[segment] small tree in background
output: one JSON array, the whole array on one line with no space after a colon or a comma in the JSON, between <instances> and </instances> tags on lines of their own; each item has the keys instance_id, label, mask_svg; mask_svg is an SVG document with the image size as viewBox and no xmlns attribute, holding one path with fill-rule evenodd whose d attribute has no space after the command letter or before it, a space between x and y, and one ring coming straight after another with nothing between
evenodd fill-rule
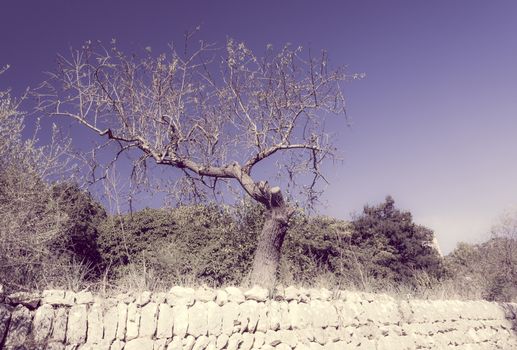
<instances>
[{"instance_id":1,"label":"small tree in background","mask_svg":"<svg viewBox=\"0 0 517 350\"><path fill-rule=\"evenodd\" d=\"M441 257L433 246L433 231L413 223L411 213L402 211L396 208L392 196L387 196L385 202L375 206L365 206L362 214L352 221L352 234L350 242L352 246L358 246L358 251L362 256L362 264L372 272L375 278L405 283L412 283L419 272L424 272L435 278L439 278L443 275L444 271Z\"/></svg>"},{"instance_id":2,"label":"small tree in background","mask_svg":"<svg viewBox=\"0 0 517 350\"><path fill-rule=\"evenodd\" d=\"M133 162L134 181L146 178L148 166L154 164L177 169L183 176L172 186L180 196L203 198L211 194L217 196L232 190L234 185L266 208L267 218L259 237L251 275L251 283L271 287L275 282L282 246L293 209L279 187L269 185L267 181L258 181L255 168L264 163L275 161L293 196L302 192L311 203L319 193L317 184L322 178L321 163L336 152L324 127L327 117L333 114L344 115L344 101L339 84L347 78L343 70L330 70L326 52L316 57L302 54L301 48L283 47L278 53L268 46L263 57L259 57L243 44L229 40L224 51L203 42L192 52L187 45L181 51L171 44L171 52L154 57L150 52L144 57L124 54L114 46L110 49L88 43L69 57L58 56L58 68L39 91L39 109L55 117L65 117L75 121L107 140L114 148L115 160L120 154L139 155ZM293 191L299 180L305 180L298 192ZM221 185L230 186L222 191Z\"/></svg>"},{"instance_id":3,"label":"small tree in background","mask_svg":"<svg viewBox=\"0 0 517 350\"><path fill-rule=\"evenodd\" d=\"M100 203L94 200L90 193L83 190L75 183L64 182L53 185L51 189L52 193L52 200L56 201L60 211L66 214L67 218L63 229L66 233L63 242L60 242L77 260L91 267L92 272L99 273L101 258L97 246L98 228L102 221L106 219L107 215L105 210Z\"/></svg>"}]
</instances>

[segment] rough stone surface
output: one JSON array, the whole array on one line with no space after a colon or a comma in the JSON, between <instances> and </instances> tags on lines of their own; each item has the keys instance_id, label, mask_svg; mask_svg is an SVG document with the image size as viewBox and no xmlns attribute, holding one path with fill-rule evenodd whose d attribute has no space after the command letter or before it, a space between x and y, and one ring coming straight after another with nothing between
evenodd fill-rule
<instances>
[{"instance_id":1,"label":"rough stone surface","mask_svg":"<svg viewBox=\"0 0 517 350\"><path fill-rule=\"evenodd\" d=\"M9 325L9 324L11 317L11 313L8 308L4 305L0 303L0 344L2 344L5 338Z\"/></svg>"},{"instance_id":2,"label":"rough stone surface","mask_svg":"<svg viewBox=\"0 0 517 350\"><path fill-rule=\"evenodd\" d=\"M228 301L234 302L239 304L245 301L245 297L244 294L240 288L232 287L228 287L226 288L225 289L225 293L226 291L228 297Z\"/></svg>"},{"instance_id":3,"label":"rough stone surface","mask_svg":"<svg viewBox=\"0 0 517 350\"><path fill-rule=\"evenodd\" d=\"M205 304L207 312L207 326L208 334L217 336L221 334L222 330L222 308L212 301Z\"/></svg>"},{"instance_id":4,"label":"rough stone surface","mask_svg":"<svg viewBox=\"0 0 517 350\"><path fill-rule=\"evenodd\" d=\"M126 303L121 302L117 304L117 326L116 339L123 340L125 339L126 332L127 322L128 307Z\"/></svg>"},{"instance_id":5,"label":"rough stone surface","mask_svg":"<svg viewBox=\"0 0 517 350\"><path fill-rule=\"evenodd\" d=\"M103 314L102 305L95 303L90 306L87 319L88 324L87 333L87 337L88 343L98 344L102 341L104 333Z\"/></svg>"},{"instance_id":6,"label":"rough stone surface","mask_svg":"<svg viewBox=\"0 0 517 350\"><path fill-rule=\"evenodd\" d=\"M6 299L6 303L13 305L13 306L22 305L31 310L36 309L39 305L41 301L41 297L39 294L35 293L22 292L19 292L8 295Z\"/></svg>"},{"instance_id":7,"label":"rough stone surface","mask_svg":"<svg viewBox=\"0 0 517 350\"><path fill-rule=\"evenodd\" d=\"M269 297L269 293L267 289L259 287L260 286L254 286L253 288L249 290L244 293L246 299L249 300L254 300L260 302L266 301Z\"/></svg>"},{"instance_id":8,"label":"rough stone surface","mask_svg":"<svg viewBox=\"0 0 517 350\"><path fill-rule=\"evenodd\" d=\"M70 308L68 316L68 321L66 331L66 339L68 344L80 344L84 343L86 339L87 325L87 305L75 305Z\"/></svg>"},{"instance_id":9,"label":"rough stone surface","mask_svg":"<svg viewBox=\"0 0 517 350\"><path fill-rule=\"evenodd\" d=\"M195 303L189 310L188 316L189 318L189 323L187 333L192 335L197 338L198 337L207 335L208 324L207 323L208 319L207 310L204 304L200 303Z\"/></svg>"},{"instance_id":10,"label":"rough stone surface","mask_svg":"<svg viewBox=\"0 0 517 350\"><path fill-rule=\"evenodd\" d=\"M32 331L35 343L43 343L50 337L52 328L52 324L54 317L54 310L51 305L45 304L40 307L36 310L34 314L33 325L33 329Z\"/></svg>"},{"instance_id":11,"label":"rough stone surface","mask_svg":"<svg viewBox=\"0 0 517 350\"><path fill-rule=\"evenodd\" d=\"M103 339L106 341L111 342L116 339L117 334L118 320L118 306L110 306L106 311L103 318L104 330Z\"/></svg>"},{"instance_id":12,"label":"rough stone surface","mask_svg":"<svg viewBox=\"0 0 517 350\"><path fill-rule=\"evenodd\" d=\"M139 333L140 319L140 308L135 304L133 303L128 305L127 313L126 334L126 338L125 336L126 341L132 340L138 337Z\"/></svg>"},{"instance_id":13,"label":"rough stone surface","mask_svg":"<svg viewBox=\"0 0 517 350\"><path fill-rule=\"evenodd\" d=\"M233 332L234 327L239 315L239 304L232 302L230 302L222 306L222 333L230 336Z\"/></svg>"},{"instance_id":14,"label":"rough stone surface","mask_svg":"<svg viewBox=\"0 0 517 350\"><path fill-rule=\"evenodd\" d=\"M150 338L154 336L156 332L157 322L158 306L155 302L150 302L144 306L141 310L141 315L139 337L148 337Z\"/></svg>"},{"instance_id":15,"label":"rough stone surface","mask_svg":"<svg viewBox=\"0 0 517 350\"><path fill-rule=\"evenodd\" d=\"M189 326L189 314L188 309L186 305L180 305L173 307L173 335L182 338L186 336L187 330Z\"/></svg>"},{"instance_id":16,"label":"rough stone surface","mask_svg":"<svg viewBox=\"0 0 517 350\"><path fill-rule=\"evenodd\" d=\"M4 344L6 349L16 349L21 346L24 345L28 338L32 325L32 317L30 313L29 309L22 305L18 305L12 312L7 333Z\"/></svg>"},{"instance_id":17,"label":"rough stone surface","mask_svg":"<svg viewBox=\"0 0 517 350\"><path fill-rule=\"evenodd\" d=\"M152 339L146 338L137 338L139 339L135 339L128 341L125 345L124 350L154 350L154 342Z\"/></svg>"},{"instance_id":18,"label":"rough stone surface","mask_svg":"<svg viewBox=\"0 0 517 350\"><path fill-rule=\"evenodd\" d=\"M76 299L75 303L78 304L88 304L93 303L94 300L93 295L91 292L87 291L82 291L75 294Z\"/></svg>"},{"instance_id":19,"label":"rough stone surface","mask_svg":"<svg viewBox=\"0 0 517 350\"><path fill-rule=\"evenodd\" d=\"M256 288L245 291L230 287L223 290L197 289L178 287L167 293L141 293L135 296L124 294L104 299L87 292L77 293L58 291L46 291L42 293L42 303L31 310L20 301L30 299L29 295L17 294L6 299L6 304L0 304L0 345L2 335L7 333L2 349L117 350L130 349L175 350L219 350L226 349L257 350L261 349L290 350L318 349L335 350L358 349L480 349L517 349L517 304L501 304L482 301L463 301L397 300L388 296L367 293L339 292L332 293L327 289L280 288L272 299L263 297L262 291Z\"/></svg>"},{"instance_id":20,"label":"rough stone surface","mask_svg":"<svg viewBox=\"0 0 517 350\"><path fill-rule=\"evenodd\" d=\"M159 316L157 324L157 329L156 336L158 339L165 338L172 338L173 334L172 330L173 328L173 312L172 307L167 304L160 304L158 314Z\"/></svg>"}]
</instances>

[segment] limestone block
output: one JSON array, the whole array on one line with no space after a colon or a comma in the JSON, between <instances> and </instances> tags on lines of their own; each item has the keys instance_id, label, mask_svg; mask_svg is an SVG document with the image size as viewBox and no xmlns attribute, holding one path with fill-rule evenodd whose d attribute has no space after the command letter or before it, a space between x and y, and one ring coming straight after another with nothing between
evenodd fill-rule
<instances>
[{"instance_id":1,"label":"limestone block","mask_svg":"<svg viewBox=\"0 0 517 350\"><path fill-rule=\"evenodd\" d=\"M328 340L328 342L336 342L340 340L341 340L341 335L337 328L338 327L332 327L330 326L326 328L325 327L324 331Z\"/></svg>"},{"instance_id":2,"label":"limestone block","mask_svg":"<svg viewBox=\"0 0 517 350\"><path fill-rule=\"evenodd\" d=\"M9 324L11 317L11 313L8 308L4 305L0 303L0 344L2 344L7 332Z\"/></svg>"},{"instance_id":3,"label":"limestone block","mask_svg":"<svg viewBox=\"0 0 517 350\"><path fill-rule=\"evenodd\" d=\"M385 336L387 337L382 337L377 340L377 350L390 350L394 349L401 350L411 350L416 348L415 345L414 338L407 336ZM363 346L364 349L368 349L367 348ZM369 339L364 339L367 340Z\"/></svg>"},{"instance_id":4,"label":"limestone block","mask_svg":"<svg viewBox=\"0 0 517 350\"><path fill-rule=\"evenodd\" d=\"M101 342L99 343L90 343L88 342L84 344L78 346L77 350L110 350L111 346L111 342L109 342L101 340Z\"/></svg>"},{"instance_id":5,"label":"limestone block","mask_svg":"<svg viewBox=\"0 0 517 350\"><path fill-rule=\"evenodd\" d=\"M256 332L254 335L254 345L253 343L254 348L260 348L264 345L265 341L265 332Z\"/></svg>"},{"instance_id":6,"label":"limestone block","mask_svg":"<svg viewBox=\"0 0 517 350\"><path fill-rule=\"evenodd\" d=\"M32 317L29 309L22 305L17 305L14 309L11 314L9 326L5 340L5 345L4 343L6 349L17 349L23 345L24 345L29 335L31 328L32 321Z\"/></svg>"},{"instance_id":7,"label":"limestone block","mask_svg":"<svg viewBox=\"0 0 517 350\"><path fill-rule=\"evenodd\" d=\"M87 305L75 305L70 308L68 317L68 321L66 331L66 340L68 344L80 344L84 343L86 339L87 325Z\"/></svg>"},{"instance_id":8,"label":"limestone block","mask_svg":"<svg viewBox=\"0 0 517 350\"><path fill-rule=\"evenodd\" d=\"M338 317L341 321L339 325L345 327L359 324L359 316L361 313L361 304L351 301L346 301L338 300L333 304L336 308L338 315Z\"/></svg>"},{"instance_id":9,"label":"limestone block","mask_svg":"<svg viewBox=\"0 0 517 350\"><path fill-rule=\"evenodd\" d=\"M217 350L216 348L217 336L213 335L209 335L208 338L209 342L207 348L207 350Z\"/></svg>"},{"instance_id":10,"label":"limestone block","mask_svg":"<svg viewBox=\"0 0 517 350\"><path fill-rule=\"evenodd\" d=\"M67 306L72 306L75 304L76 298L76 293L72 291L65 291L64 299L63 300L62 305Z\"/></svg>"},{"instance_id":11,"label":"limestone block","mask_svg":"<svg viewBox=\"0 0 517 350\"><path fill-rule=\"evenodd\" d=\"M223 333L217 337L216 344L216 349L219 350L224 349L228 343L229 339L229 337L228 335Z\"/></svg>"},{"instance_id":12,"label":"limestone block","mask_svg":"<svg viewBox=\"0 0 517 350\"><path fill-rule=\"evenodd\" d=\"M222 312L222 308L213 301L205 303L205 307L207 311L207 326L208 334L217 336L221 334L222 328L222 323L223 317Z\"/></svg>"},{"instance_id":13,"label":"limestone block","mask_svg":"<svg viewBox=\"0 0 517 350\"><path fill-rule=\"evenodd\" d=\"M141 308L140 326L139 335L141 337L152 337L156 334L157 321L158 307L158 303L150 302Z\"/></svg>"},{"instance_id":14,"label":"limestone block","mask_svg":"<svg viewBox=\"0 0 517 350\"><path fill-rule=\"evenodd\" d=\"M234 287L228 287L224 289L228 296L228 300L231 302L234 302L238 304L242 303L245 301L245 297L243 293L240 288Z\"/></svg>"},{"instance_id":15,"label":"limestone block","mask_svg":"<svg viewBox=\"0 0 517 350\"><path fill-rule=\"evenodd\" d=\"M154 342L152 339L146 338L138 338L128 341L125 345L124 350L154 350Z\"/></svg>"},{"instance_id":16,"label":"limestone block","mask_svg":"<svg viewBox=\"0 0 517 350\"><path fill-rule=\"evenodd\" d=\"M324 347L320 344L315 342L311 342L310 344L309 342L309 349L312 350L322 350L323 348ZM372 349L374 349L373 347Z\"/></svg>"},{"instance_id":17,"label":"limestone block","mask_svg":"<svg viewBox=\"0 0 517 350\"><path fill-rule=\"evenodd\" d=\"M226 291L222 290L217 290L216 293L216 297L215 301L219 306L223 306L224 304L228 302L228 295Z\"/></svg>"},{"instance_id":18,"label":"limestone block","mask_svg":"<svg viewBox=\"0 0 517 350\"><path fill-rule=\"evenodd\" d=\"M46 341L50 337L52 328L52 324L54 317L54 310L52 306L48 304L44 304L36 310L34 314L33 325L33 329L32 331L35 343L42 343ZM1 344L1 338L0 341Z\"/></svg>"},{"instance_id":19,"label":"limestone block","mask_svg":"<svg viewBox=\"0 0 517 350\"><path fill-rule=\"evenodd\" d=\"M281 335L279 332L280 331L274 331L268 330L265 334L265 344L268 345L275 347L276 346L282 342Z\"/></svg>"},{"instance_id":20,"label":"limestone block","mask_svg":"<svg viewBox=\"0 0 517 350\"><path fill-rule=\"evenodd\" d=\"M326 333L324 329L320 328L314 328L312 330L314 337L314 341L322 345L325 345L328 341L327 333Z\"/></svg>"},{"instance_id":21,"label":"limestone block","mask_svg":"<svg viewBox=\"0 0 517 350\"><path fill-rule=\"evenodd\" d=\"M313 289L309 290L309 292L311 300L313 300L330 301L332 297L332 292L329 290L325 288L320 288L322 289Z\"/></svg>"},{"instance_id":22,"label":"limestone block","mask_svg":"<svg viewBox=\"0 0 517 350\"><path fill-rule=\"evenodd\" d=\"M280 308L281 302L279 302L275 300L274 300L269 303L268 321L269 325L268 329L274 330L275 331L279 329L280 329L281 315Z\"/></svg>"},{"instance_id":23,"label":"limestone block","mask_svg":"<svg viewBox=\"0 0 517 350\"><path fill-rule=\"evenodd\" d=\"M182 340L183 339L178 336L174 336L172 339L172 341L168 344L167 349L168 350L181 350L183 349Z\"/></svg>"},{"instance_id":24,"label":"limestone block","mask_svg":"<svg viewBox=\"0 0 517 350\"><path fill-rule=\"evenodd\" d=\"M241 326L241 330L240 328L241 333L247 330L252 333L254 333L257 327L258 322L259 318L259 307L258 303L254 300L248 300L240 305L240 310L239 319Z\"/></svg>"},{"instance_id":25,"label":"limestone block","mask_svg":"<svg viewBox=\"0 0 517 350\"><path fill-rule=\"evenodd\" d=\"M274 289L273 293L272 300L275 300L280 301L285 300L285 287L282 285L277 285Z\"/></svg>"},{"instance_id":26,"label":"limestone block","mask_svg":"<svg viewBox=\"0 0 517 350\"><path fill-rule=\"evenodd\" d=\"M298 341L298 339L297 332L290 330L280 330L276 332L282 343L286 344L293 348L297 345Z\"/></svg>"},{"instance_id":27,"label":"limestone block","mask_svg":"<svg viewBox=\"0 0 517 350\"><path fill-rule=\"evenodd\" d=\"M56 342L64 343L66 338L66 332L68 320L68 310L65 308L57 308L55 312L53 323L52 332L50 339Z\"/></svg>"},{"instance_id":28,"label":"limestone block","mask_svg":"<svg viewBox=\"0 0 517 350\"><path fill-rule=\"evenodd\" d=\"M37 293L21 292L13 293L6 297L6 303L14 306L18 305L22 305L31 310L36 309L39 305L41 301L41 296Z\"/></svg>"},{"instance_id":29,"label":"limestone block","mask_svg":"<svg viewBox=\"0 0 517 350\"><path fill-rule=\"evenodd\" d=\"M158 339L154 341L154 346L153 350L167 350L168 339Z\"/></svg>"},{"instance_id":30,"label":"limestone block","mask_svg":"<svg viewBox=\"0 0 517 350\"><path fill-rule=\"evenodd\" d=\"M93 295L90 291L82 291L77 293L76 292L75 299L76 297L75 303L78 304L88 304L93 303L94 300Z\"/></svg>"},{"instance_id":31,"label":"limestone block","mask_svg":"<svg viewBox=\"0 0 517 350\"><path fill-rule=\"evenodd\" d=\"M246 300L253 300L258 302L262 302L266 301L269 297L269 293L268 290L257 285L256 285L244 293Z\"/></svg>"},{"instance_id":32,"label":"limestone block","mask_svg":"<svg viewBox=\"0 0 517 350\"><path fill-rule=\"evenodd\" d=\"M238 333L233 333L229 338L228 343L227 350L237 350L242 342L243 341L242 336L242 334Z\"/></svg>"},{"instance_id":33,"label":"limestone block","mask_svg":"<svg viewBox=\"0 0 517 350\"><path fill-rule=\"evenodd\" d=\"M103 324L104 332L103 339L110 342L116 339L117 334L118 318L119 317L118 310L118 305L112 306L106 310L106 312L103 317ZM125 319L124 322L125 325Z\"/></svg>"},{"instance_id":34,"label":"limestone block","mask_svg":"<svg viewBox=\"0 0 517 350\"><path fill-rule=\"evenodd\" d=\"M44 290L42 293L42 298L41 302L44 304L50 304L55 306L64 305L65 292L61 290Z\"/></svg>"},{"instance_id":35,"label":"limestone block","mask_svg":"<svg viewBox=\"0 0 517 350\"><path fill-rule=\"evenodd\" d=\"M128 342L138 337L139 333L140 321L140 310L134 302L128 305L127 311L126 334L125 340Z\"/></svg>"},{"instance_id":36,"label":"limestone block","mask_svg":"<svg viewBox=\"0 0 517 350\"><path fill-rule=\"evenodd\" d=\"M228 336L232 335L234 326L239 316L239 305L234 302L228 302L221 307L222 313L222 333L228 335Z\"/></svg>"},{"instance_id":37,"label":"limestone block","mask_svg":"<svg viewBox=\"0 0 517 350\"><path fill-rule=\"evenodd\" d=\"M118 301L127 304L133 303L135 301L135 297L133 296L129 293L123 293L119 294L114 298Z\"/></svg>"},{"instance_id":38,"label":"limestone block","mask_svg":"<svg viewBox=\"0 0 517 350\"><path fill-rule=\"evenodd\" d=\"M310 350L310 348L308 344L300 343L299 343L292 349L297 350ZM341 350L345 349L345 347L344 347L342 348L338 349ZM338 350L337 348L336 350Z\"/></svg>"},{"instance_id":39,"label":"limestone block","mask_svg":"<svg viewBox=\"0 0 517 350\"><path fill-rule=\"evenodd\" d=\"M340 350L347 349L347 343L343 341L339 341L335 342L330 342L324 345L326 346L322 347L326 350Z\"/></svg>"},{"instance_id":40,"label":"limestone block","mask_svg":"<svg viewBox=\"0 0 517 350\"><path fill-rule=\"evenodd\" d=\"M282 343L278 345L274 348L277 350L291 350L292 348L286 344Z\"/></svg>"},{"instance_id":41,"label":"limestone block","mask_svg":"<svg viewBox=\"0 0 517 350\"><path fill-rule=\"evenodd\" d=\"M191 306L195 303L195 290L191 288L187 288L176 286L171 288L171 289L167 295L167 303L172 306L178 305L182 305Z\"/></svg>"},{"instance_id":42,"label":"limestone block","mask_svg":"<svg viewBox=\"0 0 517 350\"><path fill-rule=\"evenodd\" d=\"M186 305L178 305L173 307L173 336L179 336L180 338L184 338L187 332L189 325L189 314L188 309Z\"/></svg>"},{"instance_id":43,"label":"limestone block","mask_svg":"<svg viewBox=\"0 0 517 350\"><path fill-rule=\"evenodd\" d=\"M196 303L191 307L190 307L188 311L189 323L187 333L192 335L196 337L207 335L208 324L207 323L208 319L207 310L204 304L200 303Z\"/></svg>"},{"instance_id":44,"label":"limestone block","mask_svg":"<svg viewBox=\"0 0 517 350\"><path fill-rule=\"evenodd\" d=\"M151 300L152 293L148 291L144 291L138 295L135 302L137 306L143 307L144 306L148 304Z\"/></svg>"},{"instance_id":45,"label":"limestone block","mask_svg":"<svg viewBox=\"0 0 517 350\"><path fill-rule=\"evenodd\" d=\"M284 297L286 301L297 300L299 300L299 293L298 289L292 286L290 286L284 289Z\"/></svg>"},{"instance_id":46,"label":"limestone block","mask_svg":"<svg viewBox=\"0 0 517 350\"><path fill-rule=\"evenodd\" d=\"M88 324L87 333L87 342L95 344L99 343L103 338L104 329L103 324L103 311L101 305L97 303L90 305L88 313L87 320Z\"/></svg>"},{"instance_id":47,"label":"limestone block","mask_svg":"<svg viewBox=\"0 0 517 350\"><path fill-rule=\"evenodd\" d=\"M292 331L296 334L296 338L298 339L298 344L302 343L308 345L309 343L314 341L314 333L313 329L308 328L308 329L298 330L294 330Z\"/></svg>"},{"instance_id":48,"label":"limestone block","mask_svg":"<svg viewBox=\"0 0 517 350\"><path fill-rule=\"evenodd\" d=\"M167 304L160 304L159 306L158 317L156 337L160 339L163 338L172 338L173 334L172 332L173 326L173 311L172 307Z\"/></svg>"},{"instance_id":49,"label":"limestone block","mask_svg":"<svg viewBox=\"0 0 517 350\"><path fill-rule=\"evenodd\" d=\"M319 300L310 300L310 305L312 317L312 326L315 328L326 328L329 324L329 318L332 318L332 321L337 320L337 313L335 309L330 305L330 303ZM304 324L303 327L307 327Z\"/></svg>"},{"instance_id":50,"label":"limestone block","mask_svg":"<svg viewBox=\"0 0 517 350\"><path fill-rule=\"evenodd\" d=\"M312 320L316 317L316 321L320 320L320 323L325 323L325 325L320 327L326 327L327 323L324 319L323 315L317 315L311 312L311 309L308 304L304 303L300 303L295 300L291 300L288 305L289 313L289 322L293 329L304 329L310 326ZM313 301L319 305L323 302L317 300ZM285 328L281 327L281 329L289 329Z\"/></svg>"},{"instance_id":51,"label":"limestone block","mask_svg":"<svg viewBox=\"0 0 517 350\"><path fill-rule=\"evenodd\" d=\"M309 290L302 287L303 288L299 288L299 302L305 303L310 301L310 292Z\"/></svg>"},{"instance_id":52,"label":"limestone block","mask_svg":"<svg viewBox=\"0 0 517 350\"><path fill-rule=\"evenodd\" d=\"M116 339L123 340L125 340L128 311L128 306L127 304L123 302L119 302L117 305L117 326Z\"/></svg>"},{"instance_id":53,"label":"limestone block","mask_svg":"<svg viewBox=\"0 0 517 350\"><path fill-rule=\"evenodd\" d=\"M196 301L203 302L207 302L214 301L216 297L216 293L212 289L204 288L200 288L196 290L195 291L195 297Z\"/></svg>"},{"instance_id":54,"label":"limestone block","mask_svg":"<svg viewBox=\"0 0 517 350\"><path fill-rule=\"evenodd\" d=\"M182 340L182 342L183 350L192 350L196 340L194 336L190 335L187 336L187 337Z\"/></svg>"},{"instance_id":55,"label":"limestone block","mask_svg":"<svg viewBox=\"0 0 517 350\"><path fill-rule=\"evenodd\" d=\"M209 341L207 336L203 335L202 335L197 338L193 347L193 350L204 350L208 345Z\"/></svg>"},{"instance_id":56,"label":"limestone block","mask_svg":"<svg viewBox=\"0 0 517 350\"><path fill-rule=\"evenodd\" d=\"M289 304L286 302L282 302L279 304L280 312L280 323L279 328L282 329L291 329L291 319L289 313ZM293 303L297 302L293 300L289 303Z\"/></svg>"},{"instance_id":57,"label":"limestone block","mask_svg":"<svg viewBox=\"0 0 517 350\"><path fill-rule=\"evenodd\" d=\"M258 320L256 330L258 332L263 332L265 333L270 327L268 313L268 308L265 303L259 303L258 306Z\"/></svg>"},{"instance_id":58,"label":"limestone block","mask_svg":"<svg viewBox=\"0 0 517 350\"><path fill-rule=\"evenodd\" d=\"M161 304L166 302L166 299L167 293L161 292L156 292L151 294L151 301L157 303L157 304Z\"/></svg>"},{"instance_id":59,"label":"limestone block","mask_svg":"<svg viewBox=\"0 0 517 350\"><path fill-rule=\"evenodd\" d=\"M239 347L239 350L249 350L253 347L254 343L254 335L251 333L247 333L249 332L242 334L242 342Z\"/></svg>"}]
</instances>

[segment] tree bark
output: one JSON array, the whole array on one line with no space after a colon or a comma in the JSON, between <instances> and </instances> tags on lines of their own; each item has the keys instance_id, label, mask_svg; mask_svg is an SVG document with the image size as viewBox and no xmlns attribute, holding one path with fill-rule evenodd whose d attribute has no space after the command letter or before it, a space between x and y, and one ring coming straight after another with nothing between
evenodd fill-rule
<instances>
[{"instance_id":1,"label":"tree bark","mask_svg":"<svg viewBox=\"0 0 517 350\"><path fill-rule=\"evenodd\" d=\"M284 201L280 190L277 186L270 190L270 199L267 206L268 212L266 220L258 239L257 246L254 257L250 279L251 285L258 285L266 288L271 289L275 286L281 254L281 250L288 227L290 212L289 208Z\"/></svg>"}]
</instances>

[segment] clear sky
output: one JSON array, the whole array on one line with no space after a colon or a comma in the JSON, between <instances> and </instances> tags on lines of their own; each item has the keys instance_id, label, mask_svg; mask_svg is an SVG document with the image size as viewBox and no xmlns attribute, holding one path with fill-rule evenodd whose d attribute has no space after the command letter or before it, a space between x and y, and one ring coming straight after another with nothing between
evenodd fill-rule
<instances>
[{"instance_id":1,"label":"clear sky","mask_svg":"<svg viewBox=\"0 0 517 350\"><path fill-rule=\"evenodd\" d=\"M324 197L326 205L320 212L342 218L349 218L351 212L359 212L365 203L376 204L390 193L399 206L412 212L416 222L433 228L443 250L448 253L458 241L474 242L487 238L491 223L509 206L517 203L517 1L445 0L441 1L299 0L216 0L162 1L154 0L1 0L0 5L0 65L10 64L12 68L0 79L0 88L12 87L15 94L43 80L42 71L53 69L56 52L67 52L69 46L79 46L86 40L109 40L114 37L125 46L137 49L149 46L158 51L171 41L180 39L185 30L201 25L203 39L223 43L229 36L258 49L269 43L279 46L287 42L315 49L328 48L332 65L347 65L350 72L366 72L366 79L345 85L351 127L340 130L337 145L343 154L344 162L327 168L331 182Z\"/></svg>"}]
</instances>

